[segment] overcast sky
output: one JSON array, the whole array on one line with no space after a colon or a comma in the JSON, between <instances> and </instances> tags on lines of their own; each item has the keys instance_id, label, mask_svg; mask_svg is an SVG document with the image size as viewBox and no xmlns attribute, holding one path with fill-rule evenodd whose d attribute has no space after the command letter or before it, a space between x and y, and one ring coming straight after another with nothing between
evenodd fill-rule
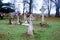
<instances>
[{"instance_id":1,"label":"overcast sky","mask_svg":"<svg viewBox=\"0 0 60 40\"><path fill-rule=\"evenodd\" d=\"M33 4L37 4L36 8L37 9L33 8L33 13L41 13L41 11L40 10L43 4L43 0L36 0L38 1L34 0L35 3ZM23 11L23 4L21 3L23 0L17 0L19 1L16 0L16 4L15 3L16 7L16 10L20 10L21 14ZM11 2L11 3L15 0L3 0L2 2L4 3ZM51 13L55 13L55 7L53 7L51 11ZM17 5L19 4L17 2L21 2L19 3L21 5ZM46 13L48 12L46 11L45 11ZM28 9L27 8L27 10L28 10Z\"/></svg>"}]
</instances>

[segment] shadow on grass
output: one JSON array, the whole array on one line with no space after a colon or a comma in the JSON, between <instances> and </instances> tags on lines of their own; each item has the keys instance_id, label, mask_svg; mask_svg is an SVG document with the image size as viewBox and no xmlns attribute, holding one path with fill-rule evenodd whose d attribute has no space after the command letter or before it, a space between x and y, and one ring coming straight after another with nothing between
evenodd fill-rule
<instances>
[{"instance_id":1,"label":"shadow on grass","mask_svg":"<svg viewBox=\"0 0 60 40\"><path fill-rule=\"evenodd\" d=\"M33 24L33 26L41 27L45 28L49 28L50 26L50 25L46 23L47 24L43 24L39 23L40 24Z\"/></svg>"},{"instance_id":2,"label":"shadow on grass","mask_svg":"<svg viewBox=\"0 0 60 40\"><path fill-rule=\"evenodd\" d=\"M32 32L35 34L33 36L28 34L27 33L27 32L22 34L21 37L27 40L40 40L41 35L40 37L40 32L45 32L43 31L39 31L37 32ZM38 34L38 32L39 32L39 33Z\"/></svg>"}]
</instances>

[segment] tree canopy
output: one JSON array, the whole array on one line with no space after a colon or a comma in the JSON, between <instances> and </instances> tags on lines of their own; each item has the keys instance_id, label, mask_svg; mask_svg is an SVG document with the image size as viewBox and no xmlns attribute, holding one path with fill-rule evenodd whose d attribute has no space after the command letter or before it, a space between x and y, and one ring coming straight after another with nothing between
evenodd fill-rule
<instances>
[{"instance_id":1,"label":"tree canopy","mask_svg":"<svg viewBox=\"0 0 60 40\"><path fill-rule=\"evenodd\" d=\"M0 12L5 13L14 12L16 10L14 10L12 5L14 4L8 3L2 3L2 1L0 1Z\"/></svg>"}]
</instances>

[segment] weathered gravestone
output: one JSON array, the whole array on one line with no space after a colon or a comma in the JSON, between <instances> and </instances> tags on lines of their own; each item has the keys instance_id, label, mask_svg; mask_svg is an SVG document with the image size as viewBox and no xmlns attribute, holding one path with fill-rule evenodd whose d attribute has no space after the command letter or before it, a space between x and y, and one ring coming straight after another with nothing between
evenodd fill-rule
<instances>
[{"instance_id":1,"label":"weathered gravestone","mask_svg":"<svg viewBox=\"0 0 60 40\"><path fill-rule=\"evenodd\" d=\"M33 29L32 18L32 14L30 14L28 23L23 23L22 25L28 26L28 30L27 34L32 35L33 35Z\"/></svg>"},{"instance_id":2,"label":"weathered gravestone","mask_svg":"<svg viewBox=\"0 0 60 40\"><path fill-rule=\"evenodd\" d=\"M42 8L39 10L42 12L42 16L41 23L40 22L41 26L46 27L50 26L44 21L44 11L46 10L43 5Z\"/></svg>"},{"instance_id":3,"label":"weathered gravestone","mask_svg":"<svg viewBox=\"0 0 60 40\"><path fill-rule=\"evenodd\" d=\"M30 22L29 20L28 32L29 35L33 35L33 29L32 18L32 14L30 14L30 20L29 18Z\"/></svg>"}]
</instances>

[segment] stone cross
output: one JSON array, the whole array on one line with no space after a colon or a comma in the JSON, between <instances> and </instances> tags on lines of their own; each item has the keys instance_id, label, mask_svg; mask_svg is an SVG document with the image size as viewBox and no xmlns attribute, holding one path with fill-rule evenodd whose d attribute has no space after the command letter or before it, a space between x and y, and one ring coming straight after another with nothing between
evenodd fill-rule
<instances>
[{"instance_id":1,"label":"stone cross","mask_svg":"<svg viewBox=\"0 0 60 40\"><path fill-rule=\"evenodd\" d=\"M41 23L44 24L44 11L46 10L43 5L42 8L40 10L42 13L42 18Z\"/></svg>"},{"instance_id":2,"label":"stone cross","mask_svg":"<svg viewBox=\"0 0 60 40\"><path fill-rule=\"evenodd\" d=\"M42 8L41 7L40 11L43 12L46 10L43 5Z\"/></svg>"}]
</instances>

